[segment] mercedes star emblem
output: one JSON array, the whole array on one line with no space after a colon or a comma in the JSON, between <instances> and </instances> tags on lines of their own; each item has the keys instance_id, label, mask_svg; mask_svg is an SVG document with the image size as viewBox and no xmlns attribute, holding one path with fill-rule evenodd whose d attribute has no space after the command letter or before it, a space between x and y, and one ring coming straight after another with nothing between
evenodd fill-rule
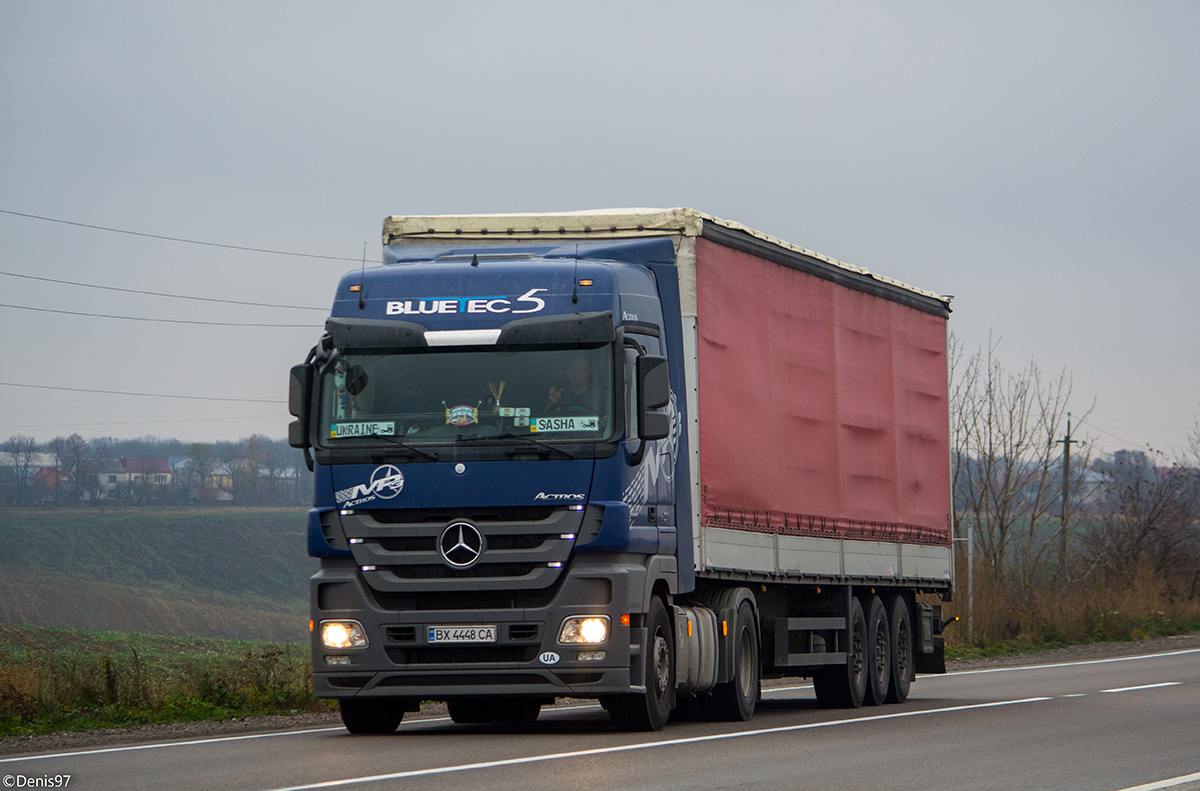
<instances>
[{"instance_id":1,"label":"mercedes star emblem","mask_svg":"<svg viewBox=\"0 0 1200 791\"><path fill-rule=\"evenodd\" d=\"M474 564L482 554L484 547L484 539L479 530L471 524L464 522L457 522L448 526L442 533L439 539L439 552L445 562L450 565L457 568L467 568Z\"/></svg>"}]
</instances>

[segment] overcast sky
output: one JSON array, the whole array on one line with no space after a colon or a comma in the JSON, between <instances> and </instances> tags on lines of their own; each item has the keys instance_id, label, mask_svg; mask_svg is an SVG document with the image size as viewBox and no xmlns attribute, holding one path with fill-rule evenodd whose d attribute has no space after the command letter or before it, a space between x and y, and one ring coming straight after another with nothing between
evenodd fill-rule
<instances>
[{"instance_id":1,"label":"overcast sky","mask_svg":"<svg viewBox=\"0 0 1200 791\"><path fill-rule=\"evenodd\" d=\"M179 243L0 214L1 302L0 350L0 441L12 434L217 439L286 435L287 370L316 342L339 276L362 257L379 262L381 219L390 214L553 211L625 206L689 206L933 291L955 295L951 327L970 351L998 338L998 356L1014 370L1033 356L1045 371L1073 373L1075 414L1097 401L1086 431L1100 447L1183 448L1200 402L1200 2L916 3L245 3L11 2L0 3L0 210L164 236L349 259L325 260ZM316 307L308 311L190 301L32 280L14 275L206 298ZM185 321L311 326L231 327L74 316L45 309ZM184 400L18 387L13 384L248 400Z\"/></svg>"}]
</instances>

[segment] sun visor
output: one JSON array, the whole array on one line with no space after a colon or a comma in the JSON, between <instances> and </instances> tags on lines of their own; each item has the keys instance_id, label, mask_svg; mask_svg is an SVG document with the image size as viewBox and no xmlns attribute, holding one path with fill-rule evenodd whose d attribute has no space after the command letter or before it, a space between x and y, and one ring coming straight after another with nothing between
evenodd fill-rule
<instances>
[{"instance_id":1,"label":"sun visor","mask_svg":"<svg viewBox=\"0 0 1200 791\"><path fill-rule=\"evenodd\" d=\"M597 344L610 343L615 340L615 329L612 311L603 311L518 319L504 324L497 342L498 345L541 344Z\"/></svg>"},{"instance_id":2,"label":"sun visor","mask_svg":"<svg viewBox=\"0 0 1200 791\"><path fill-rule=\"evenodd\" d=\"M325 329L332 336L334 347L342 349L426 347L425 328L417 323L390 320L348 319L339 319L331 318L326 321Z\"/></svg>"}]
</instances>

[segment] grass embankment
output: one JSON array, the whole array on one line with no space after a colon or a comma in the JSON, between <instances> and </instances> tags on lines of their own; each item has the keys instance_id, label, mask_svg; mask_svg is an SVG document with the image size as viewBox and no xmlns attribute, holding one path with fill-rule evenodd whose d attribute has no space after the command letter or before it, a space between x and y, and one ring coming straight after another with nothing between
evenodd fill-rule
<instances>
[{"instance_id":1,"label":"grass embankment","mask_svg":"<svg viewBox=\"0 0 1200 791\"><path fill-rule=\"evenodd\" d=\"M976 567L973 609L961 573L953 604L944 606L944 617L958 616L960 620L946 629L946 657L968 659L1031 653L1076 645L1100 642L1130 641L1200 632L1200 599L1187 593L1187 587L1172 586L1146 568L1120 586L1092 580L1056 589L1051 587L1014 589L994 580ZM973 614L974 640L968 638L968 620Z\"/></svg>"},{"instance_id":2,"label":"grass embankment","mask_svg":"<svg viewBox=\"0 0 1200 791\"><path fill-rule=\"evenodd\" d=\"M307 581L316 564L307 556L304 509L288 508L56 508L0 510L0 622L146 633L275 640L305 640L307 616Z\"/></svg>"},{"instance_id":3,"label":"grass embankment","mask_svg":"<svg viewBox=\"0 0 1200 791\"><path fill-rule=\"evenodd\" d=\"M0 624L0 737L186 721L230 719L256 715L328 710L330 704L313 699L307 643L274 643L13 626Z\"/></svg>"}]
</instances>

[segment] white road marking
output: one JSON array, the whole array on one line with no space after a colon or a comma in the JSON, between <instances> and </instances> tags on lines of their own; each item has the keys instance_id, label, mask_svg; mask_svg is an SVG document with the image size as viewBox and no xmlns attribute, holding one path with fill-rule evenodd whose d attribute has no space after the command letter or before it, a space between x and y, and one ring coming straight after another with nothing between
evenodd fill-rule
<instances>
[{"instance_id":1,"label":"white road marking","mask_svg":"<svg viewBox=\"0 0 1200 791\"><path fill-rule=\"evenodd\" d=\"M1173 787L1196 781L1200 781L1200 772L1195 773L1156 782L1120 789L1120 791L1155 791Z\"/></svg>"},{"instance_id":2,"label":"white road marking","mask_svg":"<svg viewBox=\"0 0 1200 791\"><path fill-rule=\"evenodd\" d=\"M420 777L575 758L741 738L887 720L1014 705L1052 700L1046 697L1030 698L863 717L806 724L639 743L619 746L531 756L476 763L447 766L378 775L341 779L276 789L272 791L305 791L381 781Z\"/></svg>"},{"instance_id":3,"label":"white road marking","mask_svg":"<svg viewBox=\"0 0 1200 791\"><path fill-rule=\"evenodd\" d=\"M0 758L0 764L21 761L28 761L173 747L202 745L223 742L309 734L345 730L340 726L333 727L241 735L171 742L165 742L54 753L5 758ZM1172 652L1054 664L985 669L921 676L922 681L951 676L1032 670L1148 659L1196 653L1200 653L1200 649L1189 649ZM449 721L448 717L406 719L400 726ZM788 691L811 688L811 684L798 686L763 689L764 693ZM553 710L569 710L579 708L594 708L595 704L574 707L561 707Z\"/></svg>"},{"instance_id":4,"label":"white road marking","mask_svg":"<svg viewBox=\"0 0 1200 791\"><path fill-rule=\"evenodd\" d=\"M1005 667L975 670L957 671L951 673L920 676L922 680L964 675L995 673L1071 667L1088 665L1151 659L1189 654L1200 653L1200 649L1186 649L1178 651L1103 659L1039 665Z\"/></svg>"},{"instance_id":5,"label":"white road marking","mask_svg":"<svg viewBox=\"0 0 1200 791\"><path fill-rule=\"evenodd\" d=\"M198 745L241 740L257 739L333 731L345 729L340 727L322 728L264 733L170 742L164 742L57 753L33 755L0 759L0 763L49 759L151 749L156 749L169 747Z\"/></svg>"},{"instance_id":6,"label":"white road marking","mask_svg":"<svg viewBox=\"0 0 1200 791\"><path fill-rule=\"evenodd\" d=\"M344 726L339 726L265 733L238 735L181 741L153 743L55 753L39 754L18 757L0 758L0 763L49 759L174 747L200 745L224 742L328 732L345 731ZM402 721L400 727L450 721L448 716L409 719ZM545 711L574 711L586 709L600 709L599 704L586 704L549 708Z\"/></svg>"},{"instance_id":7,"label":"white road marking","mask_svg":"<svg viewBox=\"0 0 1200 791\"><path fill-rule=\"evenodd\" d=\"M1160 683L1137 686L1101 690L1102 693L1116 693L1134 691L1180 685L1183 682L1164 682Z\"/></svg>"}]
</instances>

